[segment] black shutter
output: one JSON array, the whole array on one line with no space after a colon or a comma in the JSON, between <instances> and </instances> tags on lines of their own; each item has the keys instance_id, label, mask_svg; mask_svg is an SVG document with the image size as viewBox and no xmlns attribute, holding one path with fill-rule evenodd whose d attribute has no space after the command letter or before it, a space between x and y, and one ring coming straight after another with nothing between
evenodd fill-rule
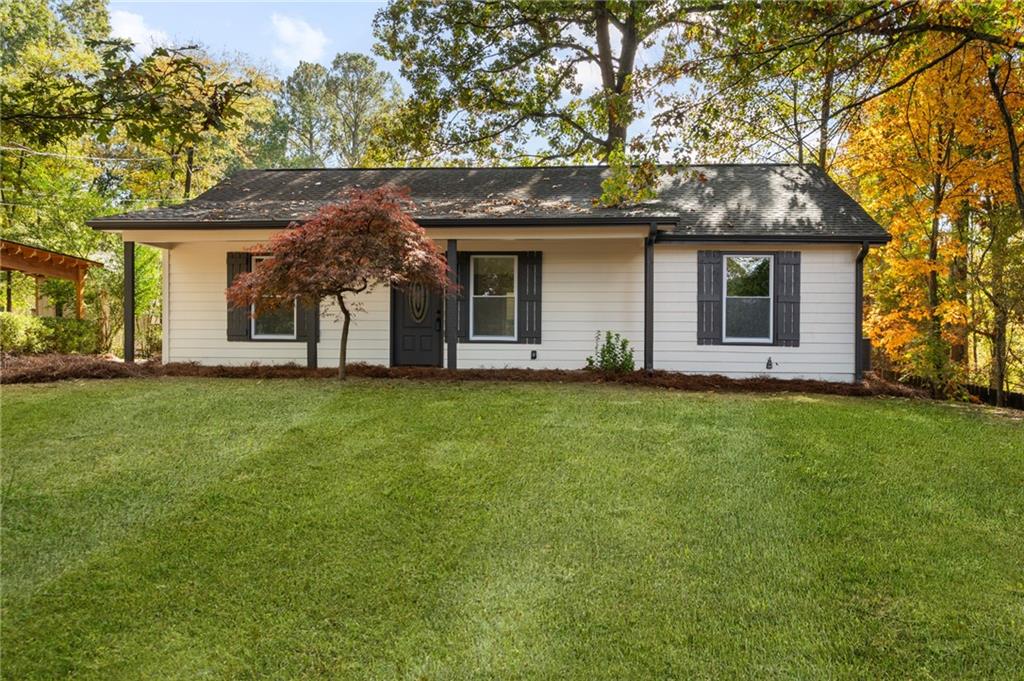
<instances>
[{"instance_id":1,"label":"black shutter","mask_svg":"<svg viewBox=\"0 0 1024 681\"><path fill-rule=\"evenodd\" d=\"M697 251L698 268L697 305L697 341L699 345L722 344L723 266L722 251Z\"/></svg>"},{"instance_id":2,"label":"black shutter","mask_svg":"<svg viewBox=\"0 0 1024 681\"><path fill-rule=\"evenodd\" d=\"M542 269L541 264L542 256L541 252L525 252L518 254L518 293L517 310L518 322L517 337L519 343L537 344L541 343L541 289Z\"/></svg>"},{"instance_id":3,"label":"black shutter","mask_svg":"<svg viewBox=\"0 0 1024 681\"><path fill-rule=\"evenodd\" d=\"M235 307L227 302L227 341L245 341L250 339L250 318L248 309ZM227 283L229 288L239 274L250 272L251 267L251 254L244 252L227 252Z\"/></svg>"},{"instance_id":4,"label":"black shutter","mask_svg":"<svg viewBox=\"0 0 1024 681\"><path fill-rule=\"evenodd\" d=\"M296 339L304 341L308 339L308 333L311 323L315 324L316 336L318 342L320 338L320 328L318 310L318 305L315 306L310 304L304 303L300 300L298 305L297 318Z\"/></svg>"},{"instance_id":5,"label":"black shutter","mask_svg":"<svg viewBox=\"0 0 1024 681\"><path fill-rule=\"evenodd\" d=\"M459 286L457 298L458 312L458 342L467 342L469 338L469 309L470 285L470 253L460 252L457 257L456 282Z\"/></svg>"},{"instance_id":6,"label":"black shutter","mask_svg":"<svg viewBox=\"0 0 1024 681\"><path fill-rule=\"evenodd\" d=\"M775 344L782 346L799 346L800 334L800 252L776 252L775 257L774 294L774 326Z\"/></svg>"}]
</instances>

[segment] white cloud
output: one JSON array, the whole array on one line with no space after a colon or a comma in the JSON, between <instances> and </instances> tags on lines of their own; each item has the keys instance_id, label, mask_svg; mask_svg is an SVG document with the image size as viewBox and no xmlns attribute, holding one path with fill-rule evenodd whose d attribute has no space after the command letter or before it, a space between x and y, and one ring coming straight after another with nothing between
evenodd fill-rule
<instances>
[{"instance_id":1,"label":"white cloud","mask_svg":"<svg viewBox=\"0 0 1024 681\"><path fill-rule=\"evenodd\" d=\"M323 55L328 40L324 32L300 19L274 13L271 18L274 33L277 42L272 49L272 53L275 59L283 66L290 69L295 67L300 61L315 62Z\"/></svg>"},{"instance_id":2,"label":"white cloud","mask_svg":"<svg viewBox=\"0 0 1024 681\"><path fill-rule=\"evenodd\" d=\"M140 55L148 54L155 47L168 45L170 40L168 34L160 30L147 25L141 15L121 10L114 10L109 13L112 37L131 40L135 46L135 52Z\"/></svg>"}]
</instances>

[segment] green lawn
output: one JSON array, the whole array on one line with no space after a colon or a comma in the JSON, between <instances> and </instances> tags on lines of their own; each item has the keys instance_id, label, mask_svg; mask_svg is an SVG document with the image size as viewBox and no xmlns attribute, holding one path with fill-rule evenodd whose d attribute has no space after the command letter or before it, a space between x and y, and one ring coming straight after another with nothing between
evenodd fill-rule
<instances>
[{"instance_id":1,"label":"green lawn","mask_svg":"<svg viewBox=\"0 0 1024 681\"><path fill-rule=\"evenodd\" d=\"M2 388L2 667L4 678L536 678L1019 678L1024 667L1024 424L984 409L890 399L690 394L590 385L519 384L143 379Z\"/></svg>"}]
</instances>

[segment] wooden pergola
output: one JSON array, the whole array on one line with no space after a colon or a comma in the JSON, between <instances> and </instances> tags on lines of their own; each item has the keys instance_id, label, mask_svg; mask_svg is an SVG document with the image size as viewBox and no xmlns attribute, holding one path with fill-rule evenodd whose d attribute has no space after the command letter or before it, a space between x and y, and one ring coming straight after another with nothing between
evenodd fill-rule
<instances>
[{"instance_id":1,"label":"wooden pergola","mask_svg":"<svg viewBox=\"0 0 1024 681\"><path fill-rule=\"evenodd\" d=\"M7 240L0 240L0 268L7 273L7 311L11 308L11 271L17 271L36 278L37 286L40 279L51 278L69 280L75 283L76 297L76 318L82 319L85 311L84 300L84 284L88 269L92 267L104 267L101 263L71 255Z\"/></svg>"}]
</instances>

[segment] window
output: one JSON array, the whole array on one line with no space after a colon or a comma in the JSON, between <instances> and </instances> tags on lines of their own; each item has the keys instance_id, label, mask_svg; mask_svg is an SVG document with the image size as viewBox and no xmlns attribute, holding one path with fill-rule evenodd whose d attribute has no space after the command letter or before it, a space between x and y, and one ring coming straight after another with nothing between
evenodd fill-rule
<instances>
[{"instance_id":1,"label":"window","mask_svg":"<svg viewBox=\"0 0 1024 681\"><path fill-rule=\"evenodd\" d=\"M517 255L482 255L471 257L470 321L471 339L516 341L517 316L516 294L517 278Z\"/></svg>"},{"instance_id":2,"label":"window","mask_svg":"<svg viewBox=\"0 0 1024 681\"><path fill-rule=\"evenodd\" d=\"M297 301L293 300L271 309L264 309L259 316L251 318L251 339L261 339L294 340L296 336ZM253 268L260 261L267 259L267 256L253 256L252 261Z\"/></svg>"},{"instance_id":3,"label":"window","mask_svg":"<svg viewBox=\"0 0 1024 681\"><path fill-rule=\"evenodd\" d=\"M773 286L773 257L769 255L725 255L725 276L723 316L724 342L772 342L773 334L772 304Z\"/></svg>"}]
</instances>

